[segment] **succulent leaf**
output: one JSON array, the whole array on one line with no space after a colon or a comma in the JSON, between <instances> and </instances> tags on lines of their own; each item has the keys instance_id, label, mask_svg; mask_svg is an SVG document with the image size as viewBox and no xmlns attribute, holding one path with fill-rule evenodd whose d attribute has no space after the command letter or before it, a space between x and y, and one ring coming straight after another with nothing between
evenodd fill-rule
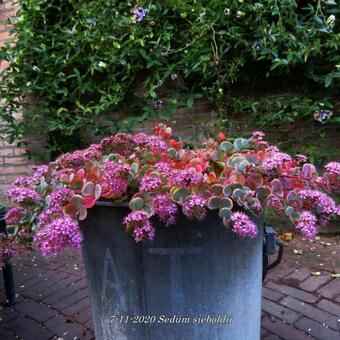
<instances>
[{"instance_id":1,"label":"succulent leaf","mask_svg":"<svg viewBox=\"0 0 340 340\"><path fill-rule=\"evenodd\" d=\"M131 210L141 210L143 208L144 204L144 203L143 199L139 197L134 197L136 198L132 198L129 203L129 206Z\"/></svg>"},{"instance_id":2,"label":"succulent leaf","mask_svg":"<svg viewBox=\"0 0 340 340\"><path fill-rule=\"evenodd\" d=\"M220 208L221 200L222 199L218 196L212 196L208 201L208 208L212 210Z\"/></svg>"},{"instance_id":3,"label":"succulent leaf","mask_svg":"<svg viewBox=\"0 0 340 340\"><path fill-rule=\"evenodd\" d=\"M223 208L219 210L219 215L221 218L226 219L230 218L231 214L231 209L227 208Z\"/></svg>"},{"instance_id":4,"label":"succulent leaf","mask_svg":"<svg viewBox=\"0 0 340 340\"><path fill-rule=\"evenodd\" d=\"M231 142L227 141L225 141L221 143L219 147L219 150L223 151L227 153L233 152L232 151L234 147L234 146Z\"/></svg>"}]
</instances>

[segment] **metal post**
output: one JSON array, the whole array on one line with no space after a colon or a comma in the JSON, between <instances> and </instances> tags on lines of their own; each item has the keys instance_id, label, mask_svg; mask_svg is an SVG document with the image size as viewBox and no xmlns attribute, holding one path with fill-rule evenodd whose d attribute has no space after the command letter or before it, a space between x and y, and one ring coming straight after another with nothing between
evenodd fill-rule
<instances>
[{"instance_id":1,"label":"metal post","mask_svg":"<svg viewBox=\"0 0 340 340\"><path fill-rule=\"evenodd\" d=\"M10 263L6 263L2 268L4 281L5 289L6 299L11 305L14 301L15 297L15 292L13 276L12 267ZM7 231L5 219L5 214L6 210L4 206L0 206L0 233L3 233L7 235Z\"/></svg>"}]
</instances>

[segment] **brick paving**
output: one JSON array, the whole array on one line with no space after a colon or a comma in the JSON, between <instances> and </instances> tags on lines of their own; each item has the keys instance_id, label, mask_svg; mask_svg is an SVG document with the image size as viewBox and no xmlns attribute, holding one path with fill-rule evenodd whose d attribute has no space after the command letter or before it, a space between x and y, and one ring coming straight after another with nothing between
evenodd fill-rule
<instances>
[{"instance_id":1,"label":"brick paving","mask_svg":"<svg viewBox=\"0 0 340 340\"><path fill-rule=\"evenodd\" d=\"M261 339L287 339L291 340L308 339L323 339L327 340L340 339L340 278L334 278L331 274L340 273L340 235L331 237L323 236L313 242L305 241L298 237L286 243L286 249L283 261L280 266L269 273L264 281L262 307L262 322ZM94 335L84 267L80 253L69 253L61 258L49 263L37 256L16 258L13 264L17 295L15 305L8 307L5 303L2 277L0 281L0 340L15 339L33 340L58 339L94 339Z\"/></svg>"}]
</instances>

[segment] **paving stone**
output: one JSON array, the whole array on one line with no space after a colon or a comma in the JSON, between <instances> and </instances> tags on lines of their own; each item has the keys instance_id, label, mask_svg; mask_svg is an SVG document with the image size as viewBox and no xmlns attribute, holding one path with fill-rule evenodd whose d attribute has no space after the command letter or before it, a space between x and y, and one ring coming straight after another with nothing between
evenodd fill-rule
<instances>
[{"instance_id":1,"label":"paving stone","mask_svg":"<svg viewBox=\"0 0 340 340\"><path fill-rule=\"evenodd\" d=\"M275 290L286 295L292 296L309 303L315 303L318 299L318 297L309 293L303 291L299 289L283 285L280 285L272 282L268 282L267 287L268 288Z\"/></svg>"},{"instance_id":2,"label":"paving stone","mask_svg":"<svg viewBox=\"0 0 340 340\"><path fill-rule=\"evenodd\" d=\"M325 297L330 299L334 299L338 297L340 294L340 280L338 279L333 279L333 280L320 289L319 288L318 293Z\"/></svg>"},{"instance_id":3,"label":"paving stone","mask_svg":"<svg viewBox=\"0 0 340 340\"><path fill-rule=\"evenodd\" d=\"M25 301L15 305L16 310L17 310L23 313L33 319L40 322L43 322L51 318L56 316L56 312L50 308L46 305L32 300L28 300L26 301Z\"/></svg>"},{"instance_id":4,"label":"paving stone","mask_svg":"<svg viewBox=\"0 0 340 340\"><path fill-rule=\"evenodd\" d=\"M295 322L299 317L299 314L277 303L264 299L262 299L262 310L274 316L291 324Z\"/></svg>"},{"instance_id":5,"label":"paving stone","mask_svg":"<svg viewBox=\"0 0 340 340\"><path fill-rule=\"evenodd\" d=\"M307 278L311 275L311 273L308 269L299 267L301 268L296 269L293 273L292 273L285 278L290 279L294 279L300 282L301 282Z\"/></svg>"},{"instance_id":6,"label":"paving stone","mask_svg":"<svg viewBox=\"0 0 340 340\"><path fill-rule=\"evenodd\" d=\"M78 277L73 275L68 275L64 280L60 281L59 281L52 286L48 286L41 290L40 292L42 299L43 300L48 297L52 295L57 293L59 290L63 291L66 289L75 282L76 282L80 279Z\"/></svg>"},{"instance_id":7,"label":"paving stone","mask_svg":"<svg viewBox=\"0 0 340 340\"><path fill-rule=\"evenodd\" d=\"M295 324L296 327L302 330L316 338L320 340L339 340L340 336L339 332L337 332L325 327L317 322L307 318L303 318L298 321Z\"/></svg>"},{"instance_id":8,"label":"paving stone","mask_svg":"<svg viewBox=\"0 0 340 340\"><path fill-rule=\"evenodd\" d=\"M65 297L65 298L59 300L57 303L53 304L53 307L56 309L61 311L65 309L70 306L74 305L74 304L88 296L88 294L89 294L87 289L83 289Z\"/></svg>"},{"instance_id":9,"label":"paving stone","mask_svg":"<svg viewBox=\"0 0 340 340\"><path fill-rule=\"evenodd\" d=\"M92 314L91 309L90 307L83 310L75 315L76 320L82 324L84 324L90 320L92 319Z\"/></svg>"},{"instance_id":10,"label":"paving stone","mask_svg":"<svg viewBox=\"0 0 340 340\"><path fill-rule=\"evenodd\" d=\"M85 330L85 329L78 324L73 322L67 322L67 318L65 318L61 316L58 316L54 318L49 320L45 323L45 326L54 333L65 340L74 340L74 338L79 338L80 340L82 336Z\"/></svg>"},{"instance_id":11,"label":"paving stone","mask_svg":"<svg viewBox=\"0 0 340 340\"><path fill-rule=\"evenodd\" d=\"M262 290L262 296L270 300L274 301L278 301L284 297L285 295L278 292L272 290L266 287L263 287Z\"/></svg>"},{"instance_id":12,"label":"paving stone","mask_svg":"<svg viewBox=\"0 0 340 340\"><path fill-rule=\"evenodd\" d=\"M275 319L270 319L266 316L262 321L262 327L282 338L292 340L307 340L307 339L311 340L312 338L301 331L296 329L294 326L284 323L282 321Z\"/></svg>"},{"instance_id":13,"label":"paving stone","mask_svg":"<svg viewBox=\"0 0 340 340\"><path fill-rule=\"evenodd\" d=\"M0 307L0 315L1 323L4 323L13 318L18 317L19 313L12 308L10 307L4 307L6 308Z\"/></svg>"},{"instance_id":14,"label":"paving stone","mask_svg":"<svg viewBox=\"0 0 340 340\"><path fill-rule=\"evenodd\" d=\"M83 299L77 302L72 304L66 308L62 310L62 313L66 315L74 315L81 312L86 309L90 308L90 301L89 299L87 290L86 289L87 296Z\"/></svg>"},{"instance_id":15,"label":"paving stone","mask_svg":"<svg viewBox=\"0 0 340 340\"><path fill-rule=\"evenodd\" d=\"M332 279L330 275L328 274L329 275L313 276L312 276L308 278L303 282L300 284L300 288L304 289L303 290L311 292L316 290L328 282Z\"/></svg>"},{"instance_id":16,"label":"paving stone","mask_svg":"<svg viewBox=\"0 0 340 340\"><path fill-rule=\"evenodd\" d=\"M322 309L330 313L335 315L336 316L340 317L340 305L334 303L328 300L324 299L322 299L322 300L318 302L317 306Z\"/></svg>"},{"instance_id":17,"label":"paving stone","mask_svg":"<svg viewBox=\"0 0 340 340\"><path fill-rule=\"evenodd\" d=\"M66 297L88 286L86 280L82 279L81 280L74 282L73 282L63 289L57 291L42 300L44 303L52 305L57 302Z\"/></svg>"},{"instance_id":18,"label":"paving stone","mask_svg":"<svg viewBox=\"0 0 340 340\"><path fill-rule=\"evenodd\" d=\"M40 340L47 339L51 338L54 334L49 330L43 327L36 322L28 318L23 317L20 317L9 320L11 321L6 322L5 327L15 333L16 335L25 340Z\"/></svg>"},{"instance_id":19,"label":"paving stone","mask_svg":"<svg viewBox=\"0 0 340 340\"><path fill-rule=\"evenodd\" d=\"M337 331L340 330L340 324L337 320L338 318L309 304L306 303L289 296L283 299L280 303L289 308L303 315L320 323L324 326L325 325Z\"/></svg>"},{"instance_id":20,"label":"paving stone","mask_svg":"<svg viewBox=\"0 0 340 340\"><path fill-rule=\"evenodd\" d=\"M1 326L0 329L0 339L3 340L17 340L16 336L13 333Z\"/></svg>"}]
</instances>

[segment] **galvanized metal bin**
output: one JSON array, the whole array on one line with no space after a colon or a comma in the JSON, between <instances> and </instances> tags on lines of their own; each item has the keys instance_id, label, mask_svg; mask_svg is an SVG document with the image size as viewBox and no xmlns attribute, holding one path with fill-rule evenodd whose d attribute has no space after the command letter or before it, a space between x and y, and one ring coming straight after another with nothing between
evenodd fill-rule
<instances>
[{"instance_id":1,"label":"galvanized metal bin","mask_svg":"<svg viewBox=\"0 0 340 340\"><path fill-rule=\"evenodd\" d=\"M84 236L83 251L92 303L92 312L97 340L149 339L153 340L166 339L174 340L201 339L255 340L260 338L261 297L262 281L263 217L255 219L261 233L254 239L241 238L224 227L220 218L211 211L202 222L188 220L185 216L180 216L176 225L166 227L160 223L156 223L156 239L152 242L138 244L123 230L122 219L129 211L127 207L107 206L107 202L99 203L90 211L87 219L80 224Z\"/></svg>"}]
</instances>

